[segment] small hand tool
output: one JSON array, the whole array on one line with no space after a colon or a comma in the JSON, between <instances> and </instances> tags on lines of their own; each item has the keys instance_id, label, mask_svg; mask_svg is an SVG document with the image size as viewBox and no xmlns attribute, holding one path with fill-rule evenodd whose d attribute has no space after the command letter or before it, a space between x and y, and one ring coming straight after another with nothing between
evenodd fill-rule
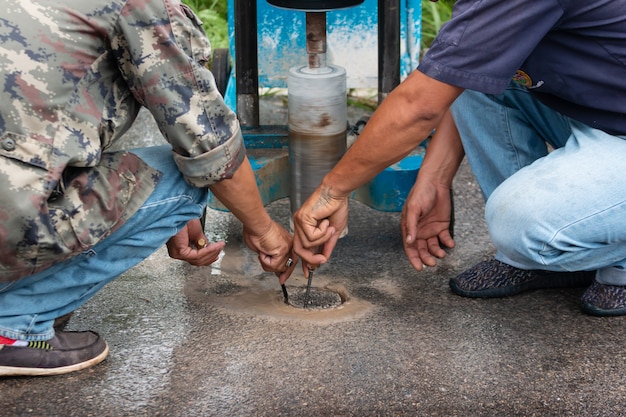
<instances>
[{"instance_id":1,"label":"small hand tool","mask_svg":"<svg viewBox=\"0 0 626 417\"><path fill-rule=\"evenodd\" d=\"M288 295L287 290L285 284L281 284L281 288L283 293L284 299L285 304L289 305L288 299ZM286 262L286 267L289 268L293 265L293 258L289 257Z\"/></svg>"},{"instance_id":2,"label":"small hand tool","mask_svg":"<svg viewBox=\"0 0 626 417\"><path fill-rule=\"evenodd\" d=\"M309 274L308 279L307 286L304 298L304 303L303 308L308 308L309 299L314 270L313 269L309 269Z\"/></svg>"},{"instance_id":3,"label":"small hand tool","mask_svg":"<svg viewBox=\"0 0 626 417\"><path fill-rule=\"evenodd\" d=\"M309 274L308 279L307 286L304 298L304 303L303 307L308 308L311 286L314 273L314 268L309 268L308 270ZM315 248L315 253L317 254L321 253L322 246L319 246Z\"/></svg>"},{"instance_id":4,"label":"small hand tool","mask_svg":"<svg viewBox=\"0 0 626 417\"><path fill-rule=\"evenodd\" d=\"M283 292L284 300L285 304L289 305L288 299L288 295L287 290L285 284L281 284L282 292Z\"/></svg>"}]
</instances>

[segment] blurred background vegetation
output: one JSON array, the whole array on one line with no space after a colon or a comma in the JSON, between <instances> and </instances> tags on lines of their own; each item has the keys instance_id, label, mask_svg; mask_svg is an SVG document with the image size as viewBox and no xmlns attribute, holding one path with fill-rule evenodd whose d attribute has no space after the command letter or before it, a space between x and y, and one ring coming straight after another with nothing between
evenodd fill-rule
<instances>
[{"instance_id":1,"label":"blurred background vegetation","mask_svg":"<svg viewBox=\"0 0 626 417\"><path fill-rule=\"evenodd\" d=\"M190 6L202 21L205 31L211 42L213 49L224 48L228 48L229 43L228 30L228 22L227 18L228 8L228 0L182 0L182 2Z\"/></svg>"},{"instance_id":2,"label":"blurred background vegetation","mask_svg":"<svg viewBox=\"0 0 626 417\"><path fill-rule=\"evenodd\" d=\"M183 2L190 6L204 23L204 28L211 42L214 49L223 48L228 48L229 43L227 14L228 12L228 4L227 0L183 0ZM442 0L435 2L428 0L422 0L422 32L421 47L422 51L426 51L429 47L442 25L450 18L454 0Z\"/></svg>"}]
</instances>

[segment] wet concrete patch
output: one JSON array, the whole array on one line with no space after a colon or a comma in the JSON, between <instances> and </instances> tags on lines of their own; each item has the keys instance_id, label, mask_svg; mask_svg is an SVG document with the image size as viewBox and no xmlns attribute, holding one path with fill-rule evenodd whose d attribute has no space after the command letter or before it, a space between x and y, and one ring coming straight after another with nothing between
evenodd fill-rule
<instances>
[{"instance_id":1,"label":"wet concrete patch","mask_svg":"<svg viewBox=\"0 0 626 417\"><path fill-rule=\"evenodd\" d=\"M350 295L345 287L339 284L325 284L322 279L317 280L320 284L311 288L311 294L309 308L303 308L304 293L307 287L295 284L286 286L289 296L289 304L285 303L283 293L277 283L271 285L267 282L243 277L233 278L233 282L228 283L223 281L217 285L211 285L203 280L187 279L186 292L189 297L195 301L205 302L228 313L236 313L271 319L295 321L303 321L324 324L359 320L373 312L375 306L369 302ZM230 291L223 291L226 287Z\"/></svg>"}]
</instances>

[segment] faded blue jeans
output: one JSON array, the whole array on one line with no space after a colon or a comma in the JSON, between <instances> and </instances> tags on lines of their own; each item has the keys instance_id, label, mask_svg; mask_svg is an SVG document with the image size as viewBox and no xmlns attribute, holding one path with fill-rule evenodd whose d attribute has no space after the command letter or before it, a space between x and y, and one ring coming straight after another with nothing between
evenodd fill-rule
<instances>
[{"instance_id":1,"label":"faded blue jeans","mask_svg":"<svg viewBox=\"0 0 626 417\"><path fill-rule=\"evenodd\" d=\"M143 206L122 227L87 251L37 274L11 283L0 283L0 335L10 338L30 341L47 340L54 336L53 324L54 319L74 310L83 304L107 284L161 247L191 220L202 216L208 195L207 189L198 189L187 184L173 161L170 145L131 150L147 163L163 173L163 178Z\"/></svg>"},{"instance_id":2,"label":"faded blue jeans","mask_svg":"<svg viewBox=\"0 0 626 417\"><path fill-rule=\"evenodd\" d=\"M454 118L461 135L467 158L486 200L485 214L489 233L497 250L496 259L522 269L539 269L557 271L597 270L596 279L600 283L626 286L626 151L626 136L614 136L566 117L543 105L523 87L511 82L505 93L495 96L467 90L457 99L452 108ZM546 143L555 149L549 153Z\"/></svg>"}]
</instances>

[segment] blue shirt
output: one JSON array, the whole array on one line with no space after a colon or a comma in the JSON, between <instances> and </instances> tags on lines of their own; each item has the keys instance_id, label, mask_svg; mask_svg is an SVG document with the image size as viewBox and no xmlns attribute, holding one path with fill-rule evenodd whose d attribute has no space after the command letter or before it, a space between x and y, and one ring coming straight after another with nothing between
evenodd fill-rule
<instances>
[{"instance_id":1,"label":"blue shirt","mask_svg":"<svg viewBox=\"0 0 626 417\"><path fill-rule=\"evenodd\" d=\"M515 0L460 0L455 3L452 18L441 30L434 43L420 63L419 70L429 76L443 82L464 88L494 94L502 93L512 78L524 85L543 102L565 115L613 134L626 134L626 0L545 0L537 1Z\"/></svg>"}]
</instances>

